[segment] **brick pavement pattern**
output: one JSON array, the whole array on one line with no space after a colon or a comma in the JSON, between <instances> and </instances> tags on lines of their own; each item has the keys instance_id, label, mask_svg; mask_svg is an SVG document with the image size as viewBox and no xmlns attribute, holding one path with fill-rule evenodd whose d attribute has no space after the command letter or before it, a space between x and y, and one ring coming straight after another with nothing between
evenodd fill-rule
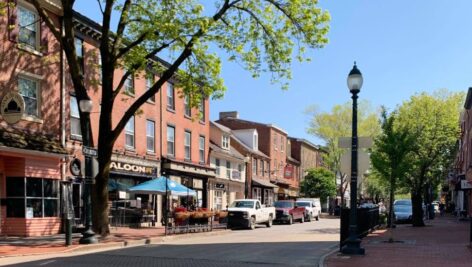
<instances>
[{"instance_id":1,"label":"brick pavement pattern","mask_svg":"<svg viewBox=\"0 0 472 267\"><path fill-rule=\"evenodd\" d=\"M426 221L426 227L413 227L410 225L398 225L391 233L390 230L377 230L362 240L361 244L366 250L366 256L347 256L337 253L330 255L325 261L325 266L332 267L350 267L354 266L359 267L392 267L396 266L405 267L419 267L423 266L432 267L472 267L472 250L469 243L469 233L470 222L458 221L457 218L448 215L443 217L436 216L435 220ZM395 241L401 242L390 243L384 242L388 240L392 233Z\"/></svg>"}]
</instances>

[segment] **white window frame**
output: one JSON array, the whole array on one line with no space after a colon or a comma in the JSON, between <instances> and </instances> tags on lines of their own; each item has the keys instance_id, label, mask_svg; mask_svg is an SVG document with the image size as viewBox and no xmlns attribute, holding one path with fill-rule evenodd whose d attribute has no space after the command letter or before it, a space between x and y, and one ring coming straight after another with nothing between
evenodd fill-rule
<instances>
[{"instance_id":1,"label":"white window frame","mask_svg":"<svg viewBox=\"0 0 472 267\"><path fill-rule=\"evenodd\" d=\"M146 120L146 148L147 152L155 153L155 122L151 120ZM150 149L149 145L149 141L152 140L152 148ZM149 126L152 125L152 132L149 131Z\"/></svg>"},{"instance_id":2,"label":"white window frame","mask_svg":"<svg viewBox=\"0 0 472 267\"><path fill-rule=\"evenodd\" d=\"M190 131L185 131L184 134L184 159L187 160L191 160L191 135L192 135Z\"/></svg>"},{"instance_id":3,"label":"white window frame","mask_svg":"<svg viewBox=\"0 0 472 267\"><path fill-rule=\"evenodd\" d=\"M206 141L204 136L200 136L199 139L199 159L200 163L205 163L205 143Z\"/></svg>"},{"instance_id":4,"label":"white window frame","mask_svg":"<svg viewBox=\"0 0 472 267\"><path fill-rule=\"evenodd\" d=\"M22 116L29 118L40 118L41 116L41 111L40 113L41 107L41 100L40 95L41 97L40 86L40 81L37 79L33 78L23 75L19 75L17 84L18 88L18 92L22 95L25 100L25 108L24 115ZM20 83L19 79L31 81L35 84L36 92L36 98L31 97L27 96L21 93ZM28 98L35 99L36 105L36 114L28 114L27 111L27 103L26 99Z\"/></svg>"},{"instance_id":5,"label":"white window frame","mask_svg":"<svg viewBox=\"0 0 472 267\"><path fill-rule=\"evenodd\" d=\"M134 149L136 144L135 141L135 117L133 116L132 115L126 124L125 129L125 148L130 149ZM132 138L132 145L128 144L128 140L127 136L131 136Z\"/></svg>"},{"instance_id":6,"label":"white window frame","mask_svg":"<svg viewBox=\"0 0 472 267\"><path fill-rule=\"evenodd\" d=\"M175 110L175 91L174 86L172 83L168 82L167 85L167 108L171 110Z\"/></svg>"},{"instance_id":7,"label":"white window frame","mask_svg":"<svg viewBox=\"0 0 472 267\"><path fill-rule=\"evenodd\" d=\"M185 116L190 117L191 117L191 108L189 98L186 94L184 97L184 112Z\"/></svg>"},{"instance_id":8,"label":"white window frame","mask_svg":"<svg viewBox=\"0 0 472 267\"><path fill-rule=\"evenodd\" d=\"M231 179L231 170L232 172L231 166L231 162L227 160L226 163L226 177L229 179Z\"/></svg>"},{"instance_id":9,"label":"white window frame","mask_svg":"<svg viewBox=\"0 0 472 267\"><path fill-rule=\"evenodd\" d=\"M230 137L227 135L222 135L222 148L228 150L230 149Z\"/></svg>"},{"instance_id":10,"label":"white window frame","mask_svg":"<svg viewBox=\"0 0 472 267\"><path fill-rule=\"evenodd\" d=\"M149 89L153 86L155 79L154 81L154 77L151 73L147 73L145 79L146 77L146 91L151 90ZM152 96L152 97L147 100L147 102L154 103L155 103L155 95Z\"/></svg>"},{"instance_id":11,"label":"white window frame","mask_svg":"<svg viewBox=\"0 0 472 267\"><path fill-rule=\"evenodd\" d=\"M202 98L202 99L199 104L200 122L205 122L206 118L205 117L205 99Z\"/></svg>"},{"instance_id":12,"label":"white window frame","mask_svg":"<svg viewBox=\"0 0 472 267\"><path fill-rule=\"evenodd\" d=\"M82 139L80 119L80 114L79 105L77 100L75 96L70 96L70 134L73 138L81 140ZM78 122L78 133L73 133L72 129L74 128L72 126L73 122ZM74 102L75 104L76 110L74 110Z\"/></svg>"},{"instance_id":13,"label":"white window frame","mask_svg":"<svg viewBox=\"0 0 472 267\"><path fill-rule=\"evenodd\" d=\"M218 175L219 176L221 172L221 164L220 159L216 158L215 161L216 170L215 171L216 175Z\"/></svg>"},{"instance_id":14,"label":"white window frame","mask_svg":"<svg viewBox=\"0 0 472 267\"><path fill-rule=\"evenodd\" d=\"M254 176L257 175L257 160L258 159L254 158L252 160L252 173L253 171L252 175Z\"/></svg>"},{"instance_id":15,"label":"white window frame","mask_svg":"<svg viewBox=\"0 0 472 267\"><path fill-rule=\"evenodd\" d=\"M134 74L130 74L125 81L124 86L124 92L129 95L134 96L135 94L135 87L134 78Z\"/></svg>"},{"instance_id":16,"label":"white window frame","mask_svg":"<svg viewBox=\"0 0 472 267\"><path fill-rule=\"evenodd\" d=\"M167 155L170 156L175 157L175 127L173 126L168 125L167 128ZM172 153L169 153L169 149L171 148L172 149ZM172 129L172 135L170 135L170 129ZM171 143L171 147L170 145Z\"/></svg>"},{"instance_id":17,"label":"white window frame","mask_svg":"<svg viewBox=\"0 0 472 267\"><path fill-rule=\"evenodd\" d=\"M255 187L253 189L253 194L252 198L254 199L258 199L261 203L262 201L262 199L261 188Z\"/></svg>"},{"instance_id":18,"label":"white window frame","mask_svg":"<svg viewBox=\"0 0 472 267\"><path fill-rule=\"evenodd\" d=\"M214 205L213 209L217 211L222 210L223 206L223 191L221 190L215 190L214 193Z\"/></svg>"},{"instance_id":19,"label":"white window frame","mask_svg":"<svg viewBox=\"0 0 472 267\"><path fill-rule=\"evenodd\" d=\"M40 32L39 15L35 9L32 5L22 1L18 1L17 11L18 13L17 18L19 30L18 31L18 43L23 46L27 48L33 49L34 51L38 51L40 46ZM35 34L34 39L35 45L33 48L30 44L26 43L20 41L21 30L20 21L20 10L22 10L33 13L35 17Z\"/></svg>"}]
</instances>

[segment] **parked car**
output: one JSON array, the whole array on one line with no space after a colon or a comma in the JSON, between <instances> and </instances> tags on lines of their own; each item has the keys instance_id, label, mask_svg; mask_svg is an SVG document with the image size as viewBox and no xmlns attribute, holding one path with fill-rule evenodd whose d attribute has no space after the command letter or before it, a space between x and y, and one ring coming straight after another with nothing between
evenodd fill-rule
<instances>
[{"instance_id":1,"label":"parked car","mask_svg":"<svg viewBox=\"0 0 472 267\"><path fill-rule=\"evenodd\" d=\"M274 207L266 207L260 203L260 201L256 199L238 199L233 202L228 209L228 228L239 227L245 227L254 230L257 224L264 224L268 227L271 227L276 213Z\"/></svg>"},{"instance_id":2,"label":"parked car","mask_svg":"<svg viewBox=\"0 0 472 267\"><path fill-rule=\"evenodd\" d=\"M317 214L318 218L321 216L321 203L320 198L298 198L297 201L309 201L313 202L314 206L316 207L318 212ZM316 219L316 213L315 213L313 215Z\"/></svg>"},{"instance_id":3,"label":"parked car","mask_svg":"<svg viewBox=\"0 0 472 267\"><path fill-rule=\"evenodd\" d=\"M298 220L302 223L304 222L305 218L305 207L300 206L300 207L295 206L295 201L289 200L281 200L283 201L278 201L274 202L274 206L276 210L276 216L275 221L278 222L285 222L289 224L293 224L293 221Z\"/></svg>"},{"instance_id":4,"label":"parked car","mask_svg":"<svg viewBox=\"0 0 472 267\"><path fill-rule=\"evenodd\" d=\"M411 222L412 218L412 206L410 205L408 205L394 204L394 213L395 223L407 222Z\"/></svg>"},{"instance_id":5,"label":"parked car","mask_svg":"<svg viewBox=\"0 0 472 267\"><path fill-rule=\"evenodd\" d=\"M395 207L400 206L408 206L411 214L412 216L412 203L411 199L401 199L399 200L395 200L394 203L394 210L395 216L396 212ZM426 219L427 217L427 206L424 204L422 204L423 215L423 219ZM403 208L399 208L403 211L399 213L403 214L400 216L404 216L405 215L405 211L407 211L407 209ZM399 221L411 221L411 217L409 220L402 219Z\"/></svg>"},{"instance_id":6,"label":"parked car","mask_svg":"<svg viewBox=\"0 0 472 267\"><path fill-rule=\"evenodd\" d=\"M305 207L305 221L311 222L314 217L317 221L318 221L320 217L321 211L319 206L315 206L317 205L312 201L308 200L297 200L296 202L296 206L301 207Z\"/></svg>"}]
</instances>

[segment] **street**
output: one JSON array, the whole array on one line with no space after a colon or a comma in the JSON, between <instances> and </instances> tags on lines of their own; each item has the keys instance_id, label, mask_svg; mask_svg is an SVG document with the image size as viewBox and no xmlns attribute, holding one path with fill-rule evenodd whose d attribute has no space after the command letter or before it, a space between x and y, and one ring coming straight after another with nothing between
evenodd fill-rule
<instances>
[{"instance_id":1,"label":"street","mask_svg":"<svg viewBox=\"0 0 472 267\"><path fill-rule=\"evenodd\" d=\"M339 243L339 219L320 219L320 221L297 223L293 225L274 225L271 229L261 225L255 230L236 230L220 235L201 237L193 237L169 241L164 244L150 245L82 255L75 255L55 257L14 265L15 266L111 266L115 267L124 266L252 266L317 266L320 257L328 252Z\"/></svg>"}]
</instances>

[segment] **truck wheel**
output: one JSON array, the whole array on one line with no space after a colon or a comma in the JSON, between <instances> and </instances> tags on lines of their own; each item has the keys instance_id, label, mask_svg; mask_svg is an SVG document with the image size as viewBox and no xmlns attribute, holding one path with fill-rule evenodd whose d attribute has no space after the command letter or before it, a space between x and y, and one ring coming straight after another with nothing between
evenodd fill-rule
<instances>
[{"instance_id":1,"label":"truck wheel","mask_svg":"<svg viewBox=\"0 0 472 267\"><path fill-rule=\"evenodd\" d=\"M304 223L305 219L305 216L304 213L300 220L300 223Z\"/></svg>"},{"instance_id":2,"label":"truck wheel","mask_svg":"<svg viewBox=\"0 0 472 267\"><path fill-rule=\"evenodd\" d=\"M316 216L316 221L319 221L320 215L318 214L317 218Z\"/></svg>"},{"instance_id":3,"label":"truck wheel","mask_svg":"<svg viewBox=\"0 0 472 267\"><path fill-rule=\"evenodd\" d=\"M293 218L290 214L288 224L291 225L293 224Z\"/></svg>"},{"instance_id":4,"label":"truck wheel","mask_svg":"<svg viewBox=\"0 0 472 267\"><path fill-rule=\"evenodd\" d=\"M273 223L273 219L272 215L270 215L267 223L266 224L266 225L269 229L271 227Z\"/></svg>"},{"instance_id":5,"label":"truck wheel","mask_svg":"<svg viewBox=\"0 0 472 267\"><path fill-rule=\"evenodd\" d=\"M307 220L309 222L311 222L313 218L313 217L312 213L309 213Z\"/></svg>"},{"instance_id":6,"label":"truck wheel","mask_svg":"<svg viewBox=\"0 0 472 267\"><path fill-rule=\"evenodd\" d=\"M250 222L249 228L252 230L254 230L256 227L256 222L255 217L251 217Z\"/></svg>"}]
</instances>

